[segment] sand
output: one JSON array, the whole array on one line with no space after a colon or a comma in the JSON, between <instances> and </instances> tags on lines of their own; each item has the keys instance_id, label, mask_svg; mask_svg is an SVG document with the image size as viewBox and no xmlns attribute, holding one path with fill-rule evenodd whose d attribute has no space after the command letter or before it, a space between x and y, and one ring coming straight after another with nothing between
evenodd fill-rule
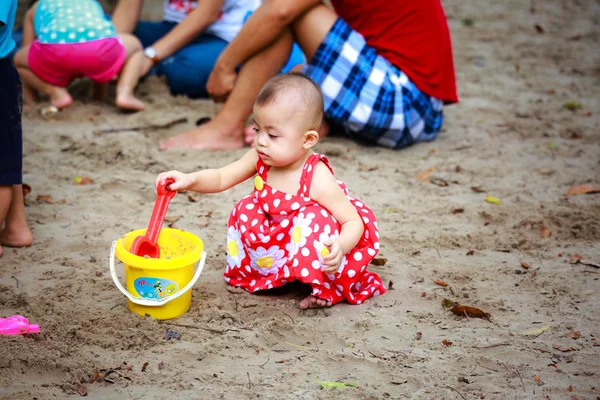
<instances>
[{"instance_id":1,"label":"sand","mask_svg":"<svg viewBox=\"0 0 600 400\"><path fill-rule=\"evenodd\" d=\"M180 218L172 225L202 237L208 254L205 271L193 290L192 309L179 319L163 323L131 313L107 272L110 243L128 231L145 227L154 202L153 180L159 172L174 168L186 171L220 166L241 156L245 150L219 152L157 151L155 141L192 127L197 118L215 114L213 103L170 96L160 79L147 79L138 89L149 110L136 114L122 114L109 104L93 103L86 99L87 83L76 83L74 106L48 121L39 114L45 103L24 111L25 181L34 189L26 199L28 220L34 233L34 246L24 249L6 249L0 261L0 317L20 313L41 326L41 333L30 337L0 337L0 399L47 399L86 395L93 399L227 398L374 399L386 398L443 399L597 399L600 395L600 329L599 268L569 261L576 255L600 263L600 194L565 196L571 185L599 183L600 54L598 50L600 8L597 1L549 2L444 1L451 29L461 104L447 108L444 130L436 141L397 151L361 146L341 138L323 140L316 150L328 155L338 175L379 217L384 265L372 266L392 290L359 306L341 304L329 309L300 311L297 307L301 292L259 297L229 288L223 280L226 220L234 203L252 189L250 182L222 194L199 197L195 203L180 194L172 202L168 216ZM441 306L444 298L491 313L491 320L457 316ZM162 124L184 117L188 122L167 128L94 135L93 130ZM326 390L318 381L337 381L357 385ZM168 327L181 333L180 340L164 340ZM77 185L75 176L91 177L94 183ZM418 174L434 168L428 180L417 180ZM578 102L582 108L567 110L563 104ZM485 202L487 195L500 199L501 205ZM43 195L52 195L54 205L43 200Z\"/></svg>"}]
</instances>

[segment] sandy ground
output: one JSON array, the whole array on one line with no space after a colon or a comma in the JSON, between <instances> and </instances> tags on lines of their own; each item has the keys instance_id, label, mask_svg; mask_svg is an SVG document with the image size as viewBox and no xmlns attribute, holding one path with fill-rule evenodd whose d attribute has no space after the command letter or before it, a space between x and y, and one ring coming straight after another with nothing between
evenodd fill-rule
<instances>
[{"instance_id":1,"label":"sandy ground","mask_svg":"<svg viewBox=\"0 0 600 400\"><path fill-rule=\"evenodd\" d=\"M600 329L599 268L567 262L575 255L600 263L600 194L565 196L568 188L579 183L600 184L600 103L599 2L591 1L508 2L444 0L452 32L461 104L447 108L444 131L436 141L400 151L366 148L343 139L328 139L318 145L353 193L372 207L380 222L385 266L372 266L390 286L389 292L358 307L342 304L326 310L298 311L299 292L271 296L256 296L230 289L223 280L226 218L233 204L252 188L249 183L222 194L202 197L196 203L179 194L171 204L169 215L180 219L173 225L201 236L209 253L205 271L194 289L191 311L166 324L131 313L107 272L110 242L128 231L145 227L154 202L153 182L156 174L171 167L187 171L222 165L242 155L244 150L223 152L157 151L155 141L191 127L196 118L216 112L213 103L170 97L159 79L149 79L138 89L149 110L138 114L121 114L109 104L95 104L85 99L86 84L77 83L75 105L48 122L40 114L43 104L24 113L25 180L34 190L27 198L28 219L34 233L34 245L26 249L7 249L0 261L0 317L21 313L40 325L43 333L29 337L0 337L0 397L4 399L44 399L86 395L94 399L228 398L374 399L387 398L442 399L597 399L600 395ZM441 306L443 297L490 312L492 321L456 316ZM168 128L95 135L93 130L159 124L186 117L189 122ZM352 383L357 386L323 390L317 380ZM182 333L179 341L164 340L167 327ZM77 186L75 176L89 176L95 182ZM417 174L434 168L429 181L418 181ZM577 101L582 107L571 112L563 105ZM487 194L502 200L500 205L485 202ZM51 195L55 204L44 202L42 195ZM447 287L436 285L435 279L448 283Z\"/></svg>"}]
</instances>

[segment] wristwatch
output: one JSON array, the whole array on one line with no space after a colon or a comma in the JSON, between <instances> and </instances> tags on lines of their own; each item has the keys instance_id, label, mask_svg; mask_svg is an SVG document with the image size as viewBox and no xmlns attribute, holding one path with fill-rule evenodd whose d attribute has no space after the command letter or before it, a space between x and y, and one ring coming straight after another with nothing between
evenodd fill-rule
<instances>
[{"instance_id":1,"label":"wristwatch","mask_svg":"<svg viewBox=\"0 0 600 400\"><path fill-rule=\"evenodd\" d=\"M155 65L159 63L160 61L158 57L158 54L155 48L150 46L144 49L144 55L152 61L153 65Z\"/></svg>"}]
</instances>

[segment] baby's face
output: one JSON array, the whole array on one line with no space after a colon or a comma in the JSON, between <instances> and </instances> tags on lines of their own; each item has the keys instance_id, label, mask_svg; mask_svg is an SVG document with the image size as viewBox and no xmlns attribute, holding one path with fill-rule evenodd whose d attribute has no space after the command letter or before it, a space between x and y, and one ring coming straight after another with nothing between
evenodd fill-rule
<instances>
[{"instance_id":1,"label":"baby's face","mask_svg":"<svg viewBox=\"0 0 600 400\"><path fill-rule=\"evenodd\" d=\"M255 148L265 164L272 166L281 167L289 165L303 157L306 151L303 147L305 133L308 125L302 118L307 114L302 110L298 110L294 103L286 101L284 96L273 103L263 106L255 106L253 111L254 119L254 127L256 134L254 140L254 144Z\"/></svg>"}]
</instances>

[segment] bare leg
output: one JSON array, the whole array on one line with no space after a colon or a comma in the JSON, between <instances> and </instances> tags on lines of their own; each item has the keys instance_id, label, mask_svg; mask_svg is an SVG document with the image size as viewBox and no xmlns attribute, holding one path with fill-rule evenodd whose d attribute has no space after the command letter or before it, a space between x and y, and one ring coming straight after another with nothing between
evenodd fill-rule
<instances>
[{"instance_id":1,"label":"bare leg","mask_svg":"<svg viewBox=\"0 0 600 400\"><path fill-rule=\"evenodd\" d=\"M337 19L337 15L329 8L323 5L318 5L307 12L298 18L292 23L291 28L295 39L309 62L312 60L319 46L323 41L333 26ZM254 139L254 131L251 126L244 131L246 144L252 144ZM321 138L327 135L329 131L328 125L325 121L320 131ZM292 70L297 71L299 66L295 66Z\"/></svg>"},{"instance_id":2,"label":"bare leg","mask_svg":"<svg viewBox=\"0 0 600 400\"><path fill-rule=\"evenodd\" d=\"M5 217L5 225L0 234L0 244L11 247L23 247L30 246L32 242L32 234L26 220L25 213L22 185L12 185L10 195L11 197L10 204Z\"/></svg>"},{"instance_id":3,"label":"bare leg","mask_svg":"<svg viewBox=\"0 0 600 400\"><path fill-rule=\"evenodd\" d=\"M138 83L140 76L143 59L142 46L139 40L131 34L119 34L122 40L127 53L127 58L121 71L117 87L117 93L115 102L118 107L127 110L140 111L144 110L145 106L134 94L134 90Z\"/></svg>"},{"instance_id":4,"label":"bare leg","mask_svg":"<svg viewBox=\"0 0 600 400\"><path fill-rule=\"evenodd\" d=\"M338 18L334 11L322 4L313 8L298 18L292 23L291 28L294 35L294 38L302 50L309 63L311 61L320 45L326 37Z\"/></svg>"},{"instance_id":5,"label":"bare leg","mask_svg":"<svg viewBox=\"0 0 600 400\"><path fill-rule=\"evenodd\" d=\"M326 300L320 299L312 295L309 295L309 296L302 300L299 304L299 308L304 309L312 308L316 308L331 307L332 303L331 302Z\"/></svg>"},{"instance_id":6,"label":"bare leg","mask_svg":"<svg viewBox=\"0 0 600 400\"><path fill-rule=\"evenodd\" d=\"M201 149L236 149L244 146L244 124L251 113L254 101L258 93L266 81L277 73L282 68L290 54L292 45L292 34L288 31L282 34L280 38L270 46L251 58L242 66L234 88L222 109L211 121L184 133L159 142L159 149L184 148Z\"/></svg>"},{"instance_id":7,"label":"bare leg","mask_svg":"<svg viewBox=\"0 0 600 400\"><path fill-rule=\"evenodd\" d=\"M24 102L26 107L37 103L39 100L37 91L24 82L23 83L23 88Z\"/></svg>"},{"instance_id":8,"label":"bare leg","mask_svg":"<svg viewBox=\"0 0 600 400\"><path fill-rule=\"evenodd\" d=\"M14 63L25 85L30 87L49 96L52 105L59 109L66 108L72 104L72 98L66 89L64 88L52 85L44 81L34 74L29 68L27 56L29 48L29 46L18 51L14 58Z\"/></svg>"},{"instance_id":9,"label":"bare leg","mask_svg":"<svg viewBox=\"0 0 600 400\"><path fill-rule=\"evenodd\" d=\"M143 4L143 0L120 0L117 4L117 6L113 14L112 21L118 33L133 33L138 22L139 21Z\"/></svg>"}]
</instances>

